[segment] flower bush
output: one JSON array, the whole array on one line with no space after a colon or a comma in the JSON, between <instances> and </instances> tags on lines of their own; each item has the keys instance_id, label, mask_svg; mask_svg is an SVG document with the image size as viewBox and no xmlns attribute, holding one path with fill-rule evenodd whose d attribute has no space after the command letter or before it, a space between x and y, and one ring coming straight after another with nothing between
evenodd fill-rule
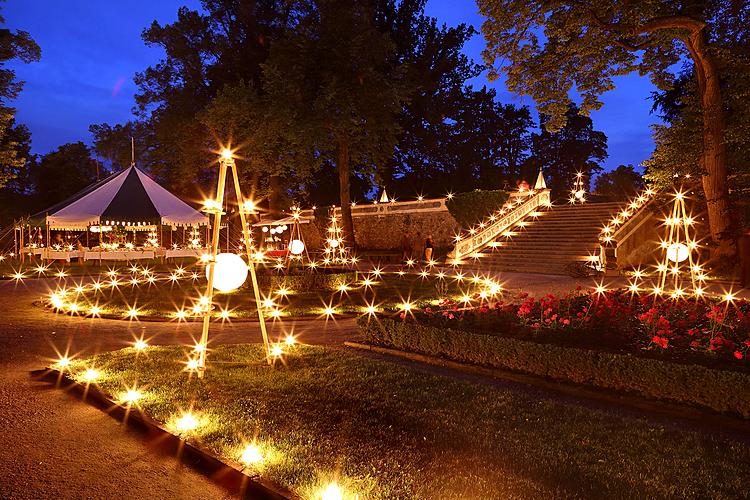
<instances>
[{"instance_id":1,"label":"flower bush","mask_svg":"<svg viewBox=\"0 0 750 500\"><path fill-rule=\"evenodd\" d=\"M481 304L469 307L462 303L444 300L437 306L412 311L401 316L404 321L416 321L427 325L457 329L469 329L493 334L561 344L687 359L701 359L705 362L729 360L734 363L740 362L744 365L750 353L750 304L743 300L730 302L711 299L675 298L633 293L627 290L585 291L580 288L565 295L550 294L536 298L524 293L496 300L482 300L476 295L473 300Z\"/></svg>"}]
</instances>

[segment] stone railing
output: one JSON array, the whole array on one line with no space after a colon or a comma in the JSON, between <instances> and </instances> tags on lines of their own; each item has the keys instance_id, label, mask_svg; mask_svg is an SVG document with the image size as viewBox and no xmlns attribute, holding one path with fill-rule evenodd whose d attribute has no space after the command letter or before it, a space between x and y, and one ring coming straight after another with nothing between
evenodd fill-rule
<instances>
[{"instance_id":1,"label":"stone railing","mask_svg":"<svg viewBox=\"0 0 750 500\"><path fill-rule=\"evenodd\" d=\"M550 206L550 189L543 189L538 191L532 191L525 195L527 197L522 203L517 204L506 213L485 226L484 228L467 237L462 237L456 243L454 248L448 255L448 260L458 261L484 248L514 224L528 216L532 212L541 206Z\"/></svg>"},{"instance_id":2,"label":"stone railing","mask_svg":"<svg viewBox=\"0 0 750 500\"><path fill-rule=\"evenodd\" d=\"M656 230L656 216L653 210L653 203L655 198L651 197L635 209L631 207L626 207L631 213L624 222L609 233L604 232L599 236L600 246L599 264L606 269L609 263L611 268L620 268L644 264L646 259L641 255L640 247L646 244L649 248L653 246Z\"/></svg>"},{"instance_id":3,"label":"stone railing","mask_svg":"<svg viewBox=\"0 0 750 500\"><path fill-rule=\"evenodd\" d=\"M351 212L353 217L378 215L379 216L407 213L436 212L448 211L446 203L447 198L434 198L432 199L371 203L355 204L351 206ZM300 212L301 215L307 217L314 217L314 210L310 209L305 209ZM341 211L340 207L335 207L335 214L340 215Z\"/></svg>"}]
</instances>

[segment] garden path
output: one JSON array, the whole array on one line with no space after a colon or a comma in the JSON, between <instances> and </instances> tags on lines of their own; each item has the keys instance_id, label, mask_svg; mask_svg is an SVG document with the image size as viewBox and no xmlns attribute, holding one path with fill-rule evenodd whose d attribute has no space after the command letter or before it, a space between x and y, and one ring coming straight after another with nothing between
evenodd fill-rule
<instances>
[{"instance_id":1,"label":"garden path","mask_svg":"<svg viewBox=\"0 0 750 500\"><path fill-rule=\"evenodd\" d=\"M153 449L141 434L128 430L105 413L43 383L34 381L28 372L46 366L55 355L55 349L72 353L88 354L125 347L135 335L150 338L153 344L187 343L200 334L200 323L128 322L57 315L31 304L53 286L56 280L31 279L17 284L12 281L0 281L0 411L3 445L0 449L0 498L171 498L224 498L232 495L203 474L181 465L178 460ZM356 336L354 319L333 322L287 321L286 331L294 331L304 343L337 344ZM261 341L258 327L255 323L216 324L212 341L229 343ZM277 324L270 327L272 339L286 332Z\"/></svg>"}]
</instances>

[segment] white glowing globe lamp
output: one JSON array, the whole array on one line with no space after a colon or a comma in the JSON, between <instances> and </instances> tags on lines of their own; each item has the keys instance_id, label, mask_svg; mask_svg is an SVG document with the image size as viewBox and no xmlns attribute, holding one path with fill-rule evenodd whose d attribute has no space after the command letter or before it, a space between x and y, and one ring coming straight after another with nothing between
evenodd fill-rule
<instances>
[{"instance_id":1,"label":"white glowing globe lamp","mask_svg":"<svg viewBox=\"0 0 750 500\"><path fill-rule=\"evenodd\" d=\"M666 253L668 259L673 262L678 263L682 262L687 259L689 254L689 250L687 246L681 243L674 243L668 246Z\"/></svg>"},{"instance_id":2,"label":"white glowing globe lamp","mask_svg":"<svg viewBox=\"0 0 750 500\"><path fill-rule=\"evenodd\" d=\"M230 292L237 289L244 283L247 278L248 272L248 267L244 260L237 254L229 253L221 253L216 256L214 267L214 276L213 287L220 292ZM209 265L206 268L206 275L208 278Z\"/></svg>"},{"instance_id":3,"label":"white glowing globe lamp","mask_svg":"<svg viewBox=\"0 0 750 500\"><path fill-rule=\"evenodd\" d=\"M300 240L299 239L295 239L290 242L290 244L289 249L292 254L296 255L300 255L304 251L305 247L304 243Z\"/></svg>"},{"instance_id":4,"label":"white glowing globe lamp","mask_svg":"<svg viewBox=\"0 0 750 500\"><path fill-rule=\"evenodd\" d=\"M576 199L580 199L584 196L584 192L583 190L579 190L575 192L575 195Z\"/></svg>"}]
</instances>

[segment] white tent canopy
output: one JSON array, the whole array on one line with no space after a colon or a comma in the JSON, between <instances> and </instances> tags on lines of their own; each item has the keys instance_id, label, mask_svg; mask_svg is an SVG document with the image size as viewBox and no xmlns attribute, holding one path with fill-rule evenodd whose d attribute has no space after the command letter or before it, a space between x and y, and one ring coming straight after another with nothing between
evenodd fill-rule
<instances>
[{"instance_id":1,"label":"white tent canopy","mask_svg":"<svg viewBox=\"0 0 750 500\"><path fill-rule=\"evenodd\" d=\"M52 229L85 229L91 225L113 225L134 226L160 224L179 226L196 226L208 224L208 217L196 210L164 188L134 165L83 190L72 197L32 217L32 223L47 225Z\"/></svg>"}]
</instances>

